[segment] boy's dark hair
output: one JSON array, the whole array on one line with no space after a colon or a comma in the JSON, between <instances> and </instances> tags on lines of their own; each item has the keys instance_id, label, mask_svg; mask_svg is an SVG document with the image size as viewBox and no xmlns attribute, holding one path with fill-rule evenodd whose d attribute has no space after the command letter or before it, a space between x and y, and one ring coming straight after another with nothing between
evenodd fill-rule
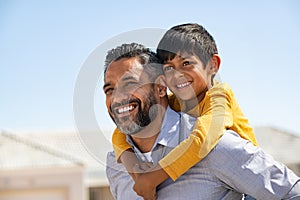
<instances>
[{"instance_id":1,"label":"boy's dark hair","mask_svg":"<svg viewBox=\"0 0 300 200\"><path fill-rule=\"evenodd\" d=\"M204 66L205 67L214 54L217 54L218 52L216 44L213 38L204 27L198 24L193 23L184 24L175 26L168 30L164 35L160 41L157 48L157 55L161 62L164 62L170 59L171 61L177 53L182 53L184 52L194 54L198 56Z\"/></svg>"},{"instance_id":2,"label":"boy's dark hair","mask_svg":"<svg viewBox=\"0 0 300 200\"><path fill-rule=\"evenodd\" d=\"M158 76L163 74L162 68L158 58L157 58L156 54L149 49L144 46L140 44L134 43L130 43L132 44L122 44L122 45L110 50L107 54L106 57L105 62L104 77L105 75L108 67L111 62L117 61L123 58L130 58L137 57L142 65L143 65L145 71L149 76L151 81L154 81L157 77Z\"/></svg>"}]
</instances>

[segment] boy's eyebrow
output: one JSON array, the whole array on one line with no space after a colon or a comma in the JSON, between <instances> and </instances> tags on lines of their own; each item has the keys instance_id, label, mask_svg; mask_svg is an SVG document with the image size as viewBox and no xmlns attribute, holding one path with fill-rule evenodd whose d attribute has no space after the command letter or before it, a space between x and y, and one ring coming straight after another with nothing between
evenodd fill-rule
<instances>
[{"instance_id":1,"label":"boy's eyebrow","mask_svg":"<svg viewBox=\"0 0 300 200\"><path fill-rule=\"evenodd\" d=\"M185 56L179 56L183 59L189 59L194 56L190 55L187 55Z\"/></svg>"},{"instance_id":2,"label":"boy's eyebrow","mask_svg":"<svg viewBox=\"0 0 300 200\"><path fill-rule=\"evenodd\" d=\"M184 60L185 59L190 59L194 56L189 54L187 55L185 55L175 54L178 56L182 59ZM173 60L174 58L173 59L169 59L164 61L163 64L167 64L168 62Z\"/></svg>"}]
</instances>

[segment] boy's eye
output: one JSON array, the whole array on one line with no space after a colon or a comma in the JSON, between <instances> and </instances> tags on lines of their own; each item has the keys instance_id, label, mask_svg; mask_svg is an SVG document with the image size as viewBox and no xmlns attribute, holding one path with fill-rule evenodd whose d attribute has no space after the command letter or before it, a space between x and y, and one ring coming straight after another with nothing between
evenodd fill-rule
<instances>
[{"instance_id":1,"label":"boy's eye","mask_svg":"<svg viewBox=\"0 0 300 200\"><path fill-rule=\"evenodd\" d=\"M191 64L191 62L189 61L184 61L183 64L183 66L186 66Z\"/></svg>"},{"instance_id":2,"label":"boy's eye","mask_svg":"<svg viewBox=\"0 0 300 200\"><path fill-rule=\"evenodd\" d=\"M171 66L163 66L163 71L166 71L164 72L168 71L173 70L173 67Z\"/></svg>"}]
</instances>

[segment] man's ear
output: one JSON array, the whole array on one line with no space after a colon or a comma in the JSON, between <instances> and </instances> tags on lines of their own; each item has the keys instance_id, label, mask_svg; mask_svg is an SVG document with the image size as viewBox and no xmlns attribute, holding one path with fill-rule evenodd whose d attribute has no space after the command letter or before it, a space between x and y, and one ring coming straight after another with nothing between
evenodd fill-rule
<instances>
[{"instance_id":1,"label":"man's ear","mask_svg":"<svg viewBox=\"0 0 300 200\"><path fill-rule=\"evenodd\" d=\"M158 87L156 87L158 91L159 96L162 97L166 96L167 94L167 88L165 78L163 75L161 75L157 77L155 81L155 85Z\"/></svg>"},{"instance_id":2,"label":"man's ear","mask_svg":"<svg viewBox=\"0 0 300 200\"><path fill-rule=\"evenodd\" d=\"M219 55L218 54L214 54L211 60L211 64L210 69L212 74L216 74L218 71L220 67L221 61L221 59Z\"/></svg>"}]
</instances>

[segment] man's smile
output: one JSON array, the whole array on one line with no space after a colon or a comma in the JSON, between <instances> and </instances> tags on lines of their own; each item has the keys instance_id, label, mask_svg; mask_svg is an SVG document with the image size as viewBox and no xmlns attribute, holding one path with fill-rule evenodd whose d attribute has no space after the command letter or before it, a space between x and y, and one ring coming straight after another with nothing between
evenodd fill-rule
<instances>
[{"instance_id":1,"label":"man's smile","mask_svg":"<svg viewBox=\"0 0 300 200\"><path fill-rule=\"evenodd\" d=\"M128 101L118 104L112 106L112 110L114 114L118 117L123 117L128 115L136 109L134 108L137 108L139 104L135 100L131 100L128 104Z\"/></svg>"},{"instance_id":2,"label":"man's smile","mask_svg":"<svg viewBox=\"0 0 300 200\"><path fill-rule=\"evenodd\" d=\"M120 108L117 108L116 111L118 114L121 114L132 111L134 108L134 106L130 105L129 106L125 106Z\"/></svg>"}]
</instances>

